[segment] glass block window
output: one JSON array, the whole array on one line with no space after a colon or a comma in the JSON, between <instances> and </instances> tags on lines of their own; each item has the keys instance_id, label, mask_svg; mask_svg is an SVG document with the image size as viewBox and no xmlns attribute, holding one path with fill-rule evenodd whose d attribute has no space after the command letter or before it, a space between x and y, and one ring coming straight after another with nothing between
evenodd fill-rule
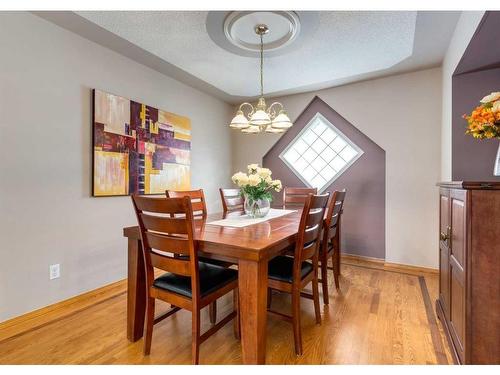
<instances>
[{"instance_id":1,"label":"glass block window","mask_svg":"<svg viewBox=\"0 0 500 375\"><path fill-rule=\"evenodd\" d=\"M309 187L316 187L320 193L325 189L337 178L344 172L363 154L362 150L341 132L323 116L318 112L296 137L291 142L280 155L281 160Z\"/></svg>"}]
</instances>

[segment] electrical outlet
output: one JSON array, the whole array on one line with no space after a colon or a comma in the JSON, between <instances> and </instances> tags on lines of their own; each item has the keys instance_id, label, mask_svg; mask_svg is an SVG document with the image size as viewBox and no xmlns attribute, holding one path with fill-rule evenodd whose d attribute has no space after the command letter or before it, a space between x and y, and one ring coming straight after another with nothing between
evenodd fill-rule
<instances>
[{"instance_id":1,"label":"electrical outlet","mask_svg":"<svg viewBox=\"0 0 500 375\"><path fill-rule=\"evenodd\" d=\"M52 280L60 277L60 264L49 265L49 279Z\"/></svg>"}]
</instances>

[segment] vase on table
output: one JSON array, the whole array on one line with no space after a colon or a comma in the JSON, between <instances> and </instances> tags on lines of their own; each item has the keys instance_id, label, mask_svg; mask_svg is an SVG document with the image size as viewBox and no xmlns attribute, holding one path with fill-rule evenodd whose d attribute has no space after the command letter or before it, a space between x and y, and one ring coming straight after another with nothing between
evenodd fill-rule
<instances>
[{"instance_id":1,"label":"vase on table","mask_svg":"<svg viewBox=\"0 0 500 375\"><path fill-rule=\"evenodd\" d=\"M261 167L257 164L249 164L247 167L248 173L238 172L232 176L232 180L240 189L240 193L244 198L244 210L247 216L253 218L261 218L266 216L270 210L270 203L272 199L272 192L279 192L282 188L281 180L274 180L271 178L272 172L270 169Z\"/></svg>"},{"instance_id":2,"label":"vase on table","mask_svg":"<svg viewBox=\"0 0 500 375\"><path fill-rule=\"evenodd\" d=\"M269 213L270 207L270 200L267 198L258 199L254 199L246 194L244 202L244 208L245 212L249 217L254 218L260 218L265 217Z\"/></svg>"}]
</instances>

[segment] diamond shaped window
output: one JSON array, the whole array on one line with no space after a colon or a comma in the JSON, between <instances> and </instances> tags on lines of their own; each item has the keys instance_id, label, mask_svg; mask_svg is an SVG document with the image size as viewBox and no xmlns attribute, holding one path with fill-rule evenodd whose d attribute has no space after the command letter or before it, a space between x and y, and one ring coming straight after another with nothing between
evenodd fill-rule
<instances>
[{"instance_id":1,"label":"diamond shaped window","mask_svg":"<svg viewBox=\"0 0 500 375\"><path fill-rule=\"evenodd\" d=\"M290 144L286 147L280 155L280 159L309 187L316 187L320 193L343 173L363 154L362 150L341 132L323 116L318 112Z\"/></svg>"}]
</instances>

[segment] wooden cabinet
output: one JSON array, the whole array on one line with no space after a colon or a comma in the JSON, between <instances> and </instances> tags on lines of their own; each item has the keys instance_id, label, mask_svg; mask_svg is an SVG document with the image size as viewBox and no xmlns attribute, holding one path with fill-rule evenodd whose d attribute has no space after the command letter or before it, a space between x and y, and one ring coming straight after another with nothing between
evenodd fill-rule
<instances>
[{"instance_id":1,"label":"wooden cabinet","mask_svg":"<svg viewBox=\"0 0 500 375\"><path fill-rule=\"evenodd\" d=\"M442 323L456 362L462 364L500 364L500 192L500 183L474 182L439 183L440 189L439 201L440 205L439 262L440 266L439 283L439 297L436 303L437 314Z\"/></svg>"}]
</instances>

